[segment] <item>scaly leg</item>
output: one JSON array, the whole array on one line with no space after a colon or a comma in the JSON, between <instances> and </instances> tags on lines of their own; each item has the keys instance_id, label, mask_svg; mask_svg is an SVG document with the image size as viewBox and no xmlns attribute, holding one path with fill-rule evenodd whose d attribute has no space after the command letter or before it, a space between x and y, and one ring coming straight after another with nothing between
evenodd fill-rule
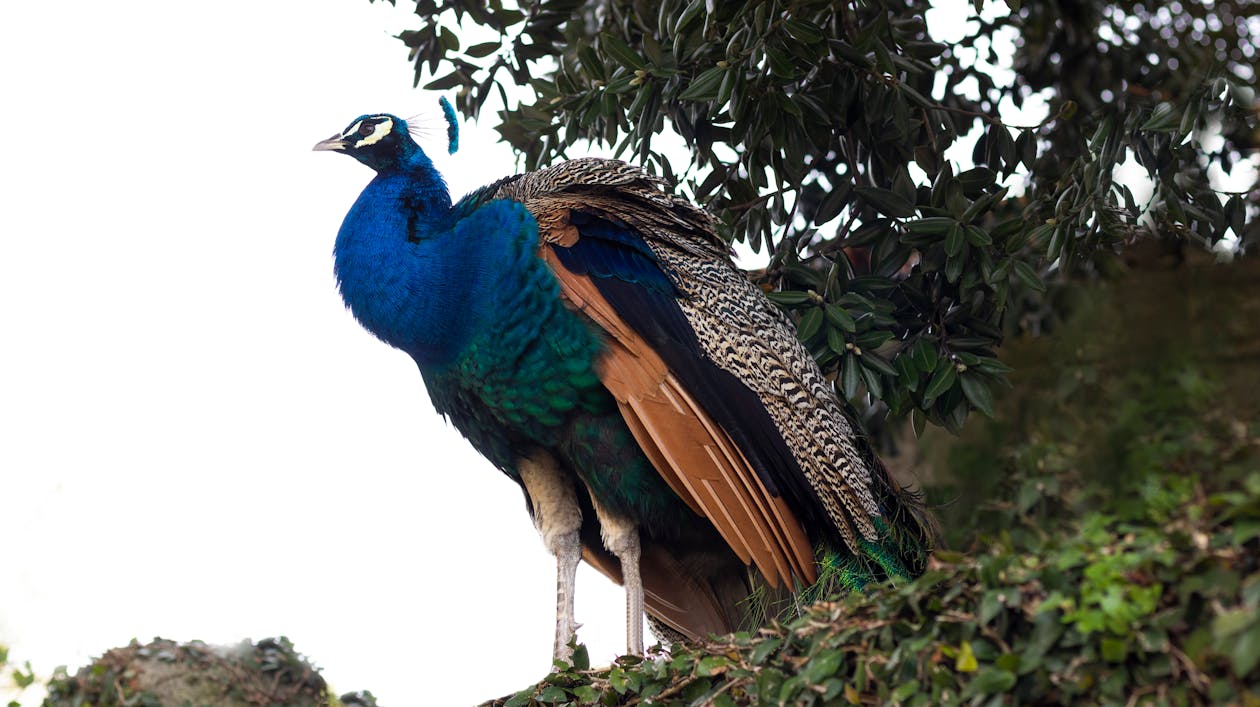
<instances>
[{"instance_id":1,"label":"scaly leg","mask_svg":"<svg viewBox=\"0 0 1260 707\"><path fill-rule=\"evenodd\" d=\"M557 539L557 547L551 548L557 559L557 592L556 625L553 653L553 658L568 662L573 654L569 644L575 639L579 625L575 620L575 602L576 574L581 555L581 546L578 532L561 534Z\"/></svg>"},{"instance_id":2,"label":"scaly leg","mask_svg":"<svg viewBox=\"0 0 1260 707\"><path fill-rule=\"evenodd\" d=\"M640 570L641 546L637 525L630 519L612 512L592 497L592 502L601 527L601 537L606 548L620 561L627 600L627 653L640 656L644 654L643 624L645 619L644 592Z\"/></svg>"},{"instance_id":3,"label":"scaly leg","mask_svg":"<svg viewBox=\"0 0 1260 707\"><path fill-rule=\"evenodd\" d=\"M563 473L554 459L548 453L537 451L518 460L518 469L533 509L534 521L545 546L557 559L557 605L556 628L553 658L568 661L571 657L570 642L574 639L578 625L575 620L574 603L577 567L581 557L580 531L582 519L572 480Z\"/></svg>"}]
</instances>

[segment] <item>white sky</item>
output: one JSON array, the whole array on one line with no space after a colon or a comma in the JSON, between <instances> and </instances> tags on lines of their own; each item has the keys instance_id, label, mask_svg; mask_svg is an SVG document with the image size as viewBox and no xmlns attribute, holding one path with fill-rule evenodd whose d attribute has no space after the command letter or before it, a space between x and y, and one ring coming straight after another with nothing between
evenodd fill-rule
<instances>
[{"instance_id":1,"label":"white sky","mask_svg":"<svg viewBox=\"0 0 1260 707\"><path fill-rule=\"evenodd\" d=\"M352 0L190 3L64 1L4 4L0 10L1 132L6 143L0 161L0 360L0 641L43 674L64 663L76 668L107 648L155 636L220 643L285 634L318 663L337 692L369 688L387 705L429 704L466 704L521 689L550 667L555 567L529 522L521 493L436 416L412 361L366 334L343 309L331 274L331 248L340 220L372 173L355 160L310 149L363 112L416 113L436 98L411 89L411 70L393 33L413 24L407 7ZM584 566L577 591L580 633L596 660L608 661L625 644L621 590ZM465 124L461 150L446 166L455 194L515 171L514 159L492 131Z\"/></svg>"}]
</instances>

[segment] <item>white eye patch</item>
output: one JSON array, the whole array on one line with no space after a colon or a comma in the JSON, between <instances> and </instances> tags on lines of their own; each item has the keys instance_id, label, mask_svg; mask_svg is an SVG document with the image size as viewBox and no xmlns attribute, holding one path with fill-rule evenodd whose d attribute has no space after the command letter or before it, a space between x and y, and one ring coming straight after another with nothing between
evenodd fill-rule
<instances>
[{"instance_id":1,"label":"white eye patch","mask_svg":"<svg viewBox=\"0 0 1260 707\"><path fill-rule=\"evenodd\" d=\"M377 122L367 122L368 119L358 121L349 127L342 135L343 139L350 140L358 138L354 143L354 147L359 148L377 143L389 134L393 128L393 121L385 117L385 119L373 119Z\"/></svg>"}]
</instances>

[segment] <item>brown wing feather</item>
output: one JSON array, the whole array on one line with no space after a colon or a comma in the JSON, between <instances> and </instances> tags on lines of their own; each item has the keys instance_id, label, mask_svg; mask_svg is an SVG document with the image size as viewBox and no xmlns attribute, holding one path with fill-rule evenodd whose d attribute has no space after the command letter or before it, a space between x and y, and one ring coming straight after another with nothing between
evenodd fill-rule
<instances>
[{"instance_id":1,"label":"brown wing feather","mask_svg":"<svg viewBox=\"0 0 1260 707\"><path fill-rule=\"evenodd\" d=\"M658 354L621 319L587 276L574 274L560 263L549 246L544 244L539 253L560 279L563 296L577 309L585 313L608 334L608 349L601 359L598 374L617 400L622 414L645 453L673 490L696 511L711 521L731 549L745 562L754 564L773 587L794 576L809 582L816 577L812 548L802 526L781 498L771 495L735 445L673 375Z\"/></svg>"},{"instance_id":2,"label":"brown wing feather","mask_svg":"<svg viewBox=\"0 0 1260 707\"><path fill-rule=\"evenodd\" d=\"M815 504L854 555L865 554L861 542L878 540L876 521L883 514L876 496L886 479L876 484L879 469L866 460L859 437L832 385L797 339L792 324L730 261L728 248L716 231L714 217L675 193L665 182L628 163L584 157L496 183L487 196L520 200L538 220L543 244L571 245L580 235L569 219L572 210L624 225L640 234L682 295L678 303L706 356L715 365L739 380L757 395L801 470L809 499L798 495L804 503ZM669 466L667 459L648 444L643 446L659 470ZM638 435L648 436L645 425L629 422ZM782 525L799 525L787 519Z\"/></svg>"}]
</instances>

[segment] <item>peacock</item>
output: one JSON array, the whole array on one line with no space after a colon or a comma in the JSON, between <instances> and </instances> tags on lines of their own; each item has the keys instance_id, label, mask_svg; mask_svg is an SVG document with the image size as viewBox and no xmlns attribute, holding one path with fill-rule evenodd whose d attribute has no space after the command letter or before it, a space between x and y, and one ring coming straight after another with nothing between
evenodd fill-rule
<instances>
[{"instance_id":1,"label":"peacock","mask_svg":"<svg viewBox=\"0 0 1260 707\"><path fill-rule=\"evenodd\" d=\"M614 159L582 158L499 180L453 203L446 184L417 139L420 126L391 114L364 114L313 149L347 153L377 173L349 210L335 240L335 276L345 304L367 331L414 358L434 406L490 462L522 487L534 523L557 565L556 659L567 658L575 638L574 595L576 568L583 560L626 588L628 653L643 654L644 612L659 635L694 641L746 627L769 596L789 597L919 575L931 550L933 533L916 494L892 481L848 416L831 383L798 341L791 321L738 270L712 216L642 169ZM457 119L449 103L441 99L450 153L458 144Z\"/></svg>"}]
</instances>

